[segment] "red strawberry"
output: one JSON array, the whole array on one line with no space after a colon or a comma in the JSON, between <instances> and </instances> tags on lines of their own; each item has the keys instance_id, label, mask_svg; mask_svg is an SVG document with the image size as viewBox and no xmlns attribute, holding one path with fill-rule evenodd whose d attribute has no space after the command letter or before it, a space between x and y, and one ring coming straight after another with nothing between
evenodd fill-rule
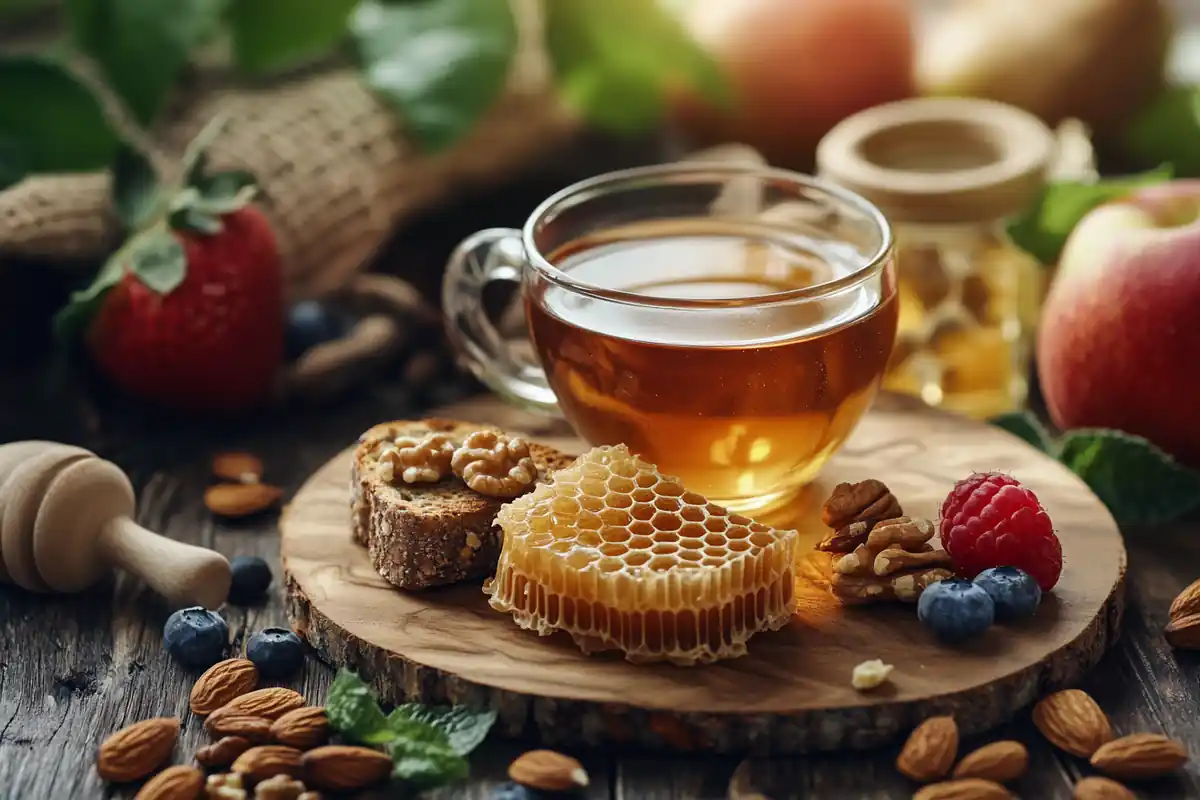
<instances>
[{"instance_id":1,"label":"red strawberry","mask_svg":"<svg viewBox=\"0 0 1200 800\"><path fill-rule=\"evenodd\" d=\"M187 172L189 186L175 194L157 219L144 220L140 230L121 248L87 291L76 295L60 317L60 323L85 327L85 340L96 363L112 382L131 394L177 409L204 411L233 411L256 405L268 396L283 358L283 281L275 238L264 215L248 203L254 194L251 179L242 173L204 175L202 154L196 153Z\"/></svg>"}]
</instances>

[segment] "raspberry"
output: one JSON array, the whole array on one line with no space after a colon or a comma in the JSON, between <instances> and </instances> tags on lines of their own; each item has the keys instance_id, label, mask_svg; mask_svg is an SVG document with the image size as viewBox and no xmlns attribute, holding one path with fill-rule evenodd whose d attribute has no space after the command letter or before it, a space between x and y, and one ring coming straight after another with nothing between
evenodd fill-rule
<instances>
[{"instance_id":1,"label":"raspberry","mask_svg":"<svg viewBox=\"0 0 1200 800\"><path fill-rule=\"evenodd\" d=\"M1016 567L1033 576L1043 591L1049 591L1058 581L1062 568L1061 545L1053 530L1051 520L1033 492L1009 476L993 472L977 473L957 483L942 504L939 525L942 544L953 560L957 572L963 577L972 578L985 569L1003 566Z\"/></svg>"}]
</instances>

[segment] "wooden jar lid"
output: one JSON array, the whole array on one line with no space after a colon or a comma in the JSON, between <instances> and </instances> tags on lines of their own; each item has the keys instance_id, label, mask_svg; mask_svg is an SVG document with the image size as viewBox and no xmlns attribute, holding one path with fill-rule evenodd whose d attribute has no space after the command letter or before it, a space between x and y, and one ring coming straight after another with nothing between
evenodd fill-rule
<instances>
[{"instance_id":1,"label":"wooden jar lid","mask_svg":"<svg viewBox=\"0 0 1200 800\"><path fill-rule=\"evenodd\" d=\"M919 223L956 223L997 219L1010 215L1030 202L1044 183L1054 148L1054 133L1036 117L1017 108L997 102L962 98L922 98L879 105L843 120L821 140L816 154L820 176L855 192L876 205L891 221Z\"/></svg>"}]
</instances>

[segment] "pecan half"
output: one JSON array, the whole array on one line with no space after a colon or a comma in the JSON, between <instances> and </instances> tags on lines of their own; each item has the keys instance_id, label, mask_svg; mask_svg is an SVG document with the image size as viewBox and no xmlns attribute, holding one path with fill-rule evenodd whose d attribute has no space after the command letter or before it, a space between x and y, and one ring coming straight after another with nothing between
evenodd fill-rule
<instances>
[{"instance_id":1,"label":"pecan half","mask_svg":"<svg viewBox=\"0 0 1200 800\"><path fill-rule=\"evenodd\" d=\"M492 497L515 498L534 486L538 475L536 465L531 456L528 445L523 439L516 437L511 438L491 431L478 431L468 436L461 447L454 452L451 464L453 471L474 491Z\"/></svg>"},{"instance_id":2,"label":"pecan half","mask_svg":"<svg viewBox=\"0 0 1200 800\"><path fill-rule=\"evenodd\" d=\"M873 478L852 484L844 483L836 485L830 497L823 506L822 519L825 525L836 530L857 521L872 523L901 516L903 512L899 502L884 483Z\"/></svg>"},{"instance_id":3,"label":"pecan half","mask_svg":"<svg viewBox=\"0 0 1200 800\"><path fill-rule=\"evenodd\" d=\"M867 541L871 526L868 522L860 522L851 523L835 531L817 545L817 549L833 553L849 553Z\"/></svg>"}]
</instances>

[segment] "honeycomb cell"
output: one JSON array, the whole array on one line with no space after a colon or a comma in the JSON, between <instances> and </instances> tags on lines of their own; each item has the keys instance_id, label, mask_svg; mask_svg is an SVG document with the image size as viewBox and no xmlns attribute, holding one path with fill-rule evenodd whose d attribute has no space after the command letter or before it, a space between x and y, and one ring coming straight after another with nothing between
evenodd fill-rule
<instances>
[{"instance_id":1,"label":"honeycomb cell","mask_svg":"<svg viewBox=\"0 0 1200 800\"><path fill-rule=\"evenodd\" d=\"M668 661L684 666L744 655L747 641L756 633L785 626L794 607L793 566L799 536L793 531L777 531L724 510L631 454L625 446L595 448L528 494L502 507L496 520L505 533L495 578L485 586L493 608L511 614L519 626L544 634L565 630L586 653L616 648L632 662ZM614 485L628 492L611 491Z\"/></svg>"},{"instance_id":2,"label":"honeycomb cell","mask_svg":"<svg viewBox=\"0 0 1200 800\"><path fill-rule=\"evenodd\" d=\"M661 511L654 514L650 521L657 531L677 531L682 525L682 519L677 515Z\"/></svg>"}]
</instances>

